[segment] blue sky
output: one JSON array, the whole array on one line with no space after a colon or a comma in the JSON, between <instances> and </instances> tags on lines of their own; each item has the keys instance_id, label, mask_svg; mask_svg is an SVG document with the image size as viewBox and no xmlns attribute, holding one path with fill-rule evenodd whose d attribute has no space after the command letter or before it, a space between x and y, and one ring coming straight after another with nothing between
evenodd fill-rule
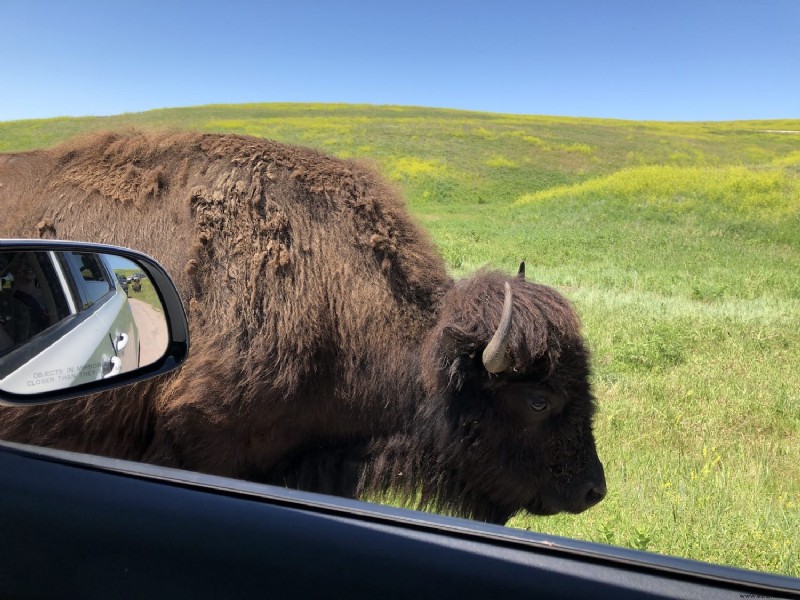
<instances>
[{"instance_id":1,"label":"blue sky","mask_svg":"<svg viewBox=\"0 0 800 600\"><path fill-rule=\"evenodd\" d=\"M469 1L404 0L399 2L285 0L281 2L232 0L181 2L168 0L1 0L0 5L0 121L59 116L106 115L168 107L245 102L333 102L432 106L507 113L666 120L711 120L800 118L800 0L569 0Z\"/></svg>"}]
</instances>

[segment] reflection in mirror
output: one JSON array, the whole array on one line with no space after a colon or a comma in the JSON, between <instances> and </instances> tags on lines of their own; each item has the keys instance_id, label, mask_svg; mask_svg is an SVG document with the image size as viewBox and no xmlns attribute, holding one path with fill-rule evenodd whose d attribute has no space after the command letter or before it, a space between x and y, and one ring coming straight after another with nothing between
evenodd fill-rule
<instances>
[{"instance_id":1,"label":"reflection in mirror","mask_svg":"<svg viewBox=\"0 0 800 600\"><path fill-rule=\"evenodd\" d=\"M17 394L32 394L63 389L102 379L107 379L155 362L166 353L168 341L167 323L158 293L140 265L120 256L87 252L0 250L0 390Z\"/></svg>"}]
</instances>

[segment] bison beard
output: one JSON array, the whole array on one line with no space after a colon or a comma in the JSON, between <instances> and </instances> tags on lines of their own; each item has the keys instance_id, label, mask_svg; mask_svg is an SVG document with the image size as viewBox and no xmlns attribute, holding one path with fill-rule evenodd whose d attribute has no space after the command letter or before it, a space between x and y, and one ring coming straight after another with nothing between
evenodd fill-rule
<instances>
[{"instance_id":1,"label":"bison beard","mask_svg":"<svg viewBox=\"0 0 800 600\"><path fill-rule=\"evenodd\" d=\"M180 372L121 390L48 406L0 409L0 438L350 496L391 493L396 502L502 523L521 508L540 514L583 511L604 497L605 481L591 431L595 403L588 381L588 358L574 310L551 288L486 270L456 283L448 277L442 258L406 211L401 195L367 166L260 139L232 135L109 133L74 140L51 150L0 156L0 234L4 237L53 237L130 246L154 256L173 274L188 310L193 349ZM511 321L507 332L483 355L502 321Z\"/></svg>"}]
</instances>

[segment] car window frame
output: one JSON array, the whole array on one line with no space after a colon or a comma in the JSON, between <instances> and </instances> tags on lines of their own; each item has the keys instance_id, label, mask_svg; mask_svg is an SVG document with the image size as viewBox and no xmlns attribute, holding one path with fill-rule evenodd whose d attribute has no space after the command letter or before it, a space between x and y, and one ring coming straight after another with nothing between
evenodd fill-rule
<instances>
[{"instance_id":1,"label":"car window frame","mask_svg":"<svg viewBox=\"0 0 800 600\"><path fill-rule=\"evenodd\" d=\"M373 597L376 587L397 592L397 577L425 582L418 590L420 597L484 597L500 590L546 597L708 598L796 596L800 591L800 579L483 523L458 518L148 464L0 440L0 474L10 490L36 490L36 497L47 501L20 509L18 501L0 495L0 508L14 518L0 520L0 531L10 539L25 539L30 552L11 552L3 563L14 573L39 573L40 595L63 594L65 580L79 569L84 585L96 590L96 580L140 585L152 595L152 562L170 565L160 581L165 597L197 590L194 595L208 595L210 589L236 595L279 588L298 596L298 573L312 574L302 581L319 584L317 590L329 590L335 576L343 593L352 593L347 584L363 581L365 574L380 570L382 575L353 597ZM332 553L349 568L332 570L331 577L319 578L312 565ZM34 523L46 530L48 543L43 546L19 531L30 532ZM197 565L213 559L215 569L197 572ZM131 516L149 526L137 528L132 539ZM83 597L87 588L76 584L72 595ZM76 545L90 550L76 555L68 550ZM452 560L442 561L442 552L450 553ZM471 577L472 584L464 584L464 575ZM42 562L52 568L40 571Z\"/></svg>"}]
</instances>

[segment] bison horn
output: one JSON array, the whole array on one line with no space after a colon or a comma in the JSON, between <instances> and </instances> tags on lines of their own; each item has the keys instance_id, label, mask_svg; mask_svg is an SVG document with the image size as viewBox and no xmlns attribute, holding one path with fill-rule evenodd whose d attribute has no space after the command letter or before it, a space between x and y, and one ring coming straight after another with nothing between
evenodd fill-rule
<instances>
[{"instance_id":1,"label":"bison horn","mask_svg":"<svg viewBox=\"0 0 800 600\"><path fill-rule=\"evenodd\" d=\"M519 266L518 275L517 273L517 278L521 280L525 280L525 263L526 262L522 261Z\"/></svg>"},{"instance_id":2,"label":"bison horn","mask_svg":"<svg viewBox=\"0 0 800 600\"><path fill-rule=\"evenodd\" d=\"M512 319L512 295L510 286L508 282L505 283L505 296L503 310L500 323L492 338L482 354L482 359L484 366L489 373L496 374L503 372L508 368L510 362L507 354L510 338Z\"/></svg>"}]
</instances>

